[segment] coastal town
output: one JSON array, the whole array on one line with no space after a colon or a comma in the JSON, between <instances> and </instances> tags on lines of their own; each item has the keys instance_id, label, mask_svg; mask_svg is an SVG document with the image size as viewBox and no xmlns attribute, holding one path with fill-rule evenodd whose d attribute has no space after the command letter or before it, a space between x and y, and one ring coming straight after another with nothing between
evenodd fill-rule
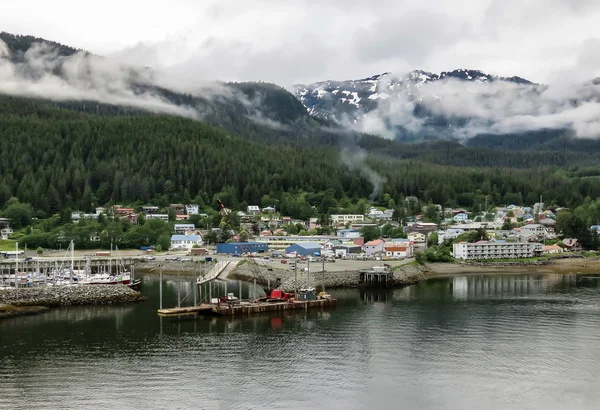
<instances>
[{"instance_id":1,"label":"coastal town","mask_svg":"<svg viewBox=\"0 0 600 410\"><path fill-rule=\"evenodd\" d=\"M234 222L236 227L227 228L221 215L211 215L196 204L174 204L161 208L155 205L128 207L118 205L96 208L94 213L71 212L71 224L82 228L100 220L125 221L136 227L154 221L161 221L155 225L171 232L163 243L147 243L138 248L147 255L165 252L173 254L205 256L211 254L234 255L268 253L283 260L285 256L336 258L334 259L390 261L410 258L446 248L446 256L459 260L519 259L566 252L580 252L584 247L579 238L569 236L557 229L557 215L567 210L545 206L540 202L528 206L507 205L482 212L471 212L463 208L445 208L440 205L430 204L422 206L420 213L399 218L396 210L372 206L363 214L332 214L325 218L294 219L281 213L273 206L250 205L241 210L224 209ZM23 255L28 244L28 235L12 230L10 218L0 218L0 230L4 246L1 251L5 259ZM102 232L88 230L84 248L100 248ZM586 227L593 243L600 230L600 224ZM29 249L41 255L49 251L30 244ZM125 248L118 236L110 242ZM74 241L77 247L78 237L64 237L64 241Z\"/></svg>"}]
</instances>

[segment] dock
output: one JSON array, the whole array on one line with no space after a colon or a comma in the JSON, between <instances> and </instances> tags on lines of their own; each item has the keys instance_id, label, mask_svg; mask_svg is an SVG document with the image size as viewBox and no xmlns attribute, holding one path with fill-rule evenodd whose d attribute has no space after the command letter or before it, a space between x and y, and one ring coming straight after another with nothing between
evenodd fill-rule
<instances>
[{"instance_id":1,"label":"dock","mask_svg":"<svg viewBox=\"0 0 600 410\"><path fill-rule=\"evenodd\" d=\"M209 304L202 304L195 306L170 308L166 309L159 309L157 313L161 316L172 316L193 314L211 316L246 316L256 314L275 312L281 312L291 310L304 310L316 308L327 308L336 306L337 300L333 298L309 300L304 301L298 300L292 301L270 302L241 301L234 304L227 303Z\"/></svg>"}]
</instances>

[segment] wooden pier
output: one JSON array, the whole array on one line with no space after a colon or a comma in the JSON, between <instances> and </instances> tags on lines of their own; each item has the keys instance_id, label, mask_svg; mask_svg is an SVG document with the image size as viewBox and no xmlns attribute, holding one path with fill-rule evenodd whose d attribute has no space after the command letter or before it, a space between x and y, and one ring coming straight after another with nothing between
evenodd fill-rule
<instances>
[{"instance_id":1,"label":"wooden pier","mask_svg":"<svg viewBox=\"0 0 600 410\"><path fill-rule=\"evenodd\" d=\"M250 315L274 312L281 312L289 310L296 310L300 309L304 310L316 308L327 308L336 306L337 300L333 298L322 299L303 301L262 302L242 301L232 304L227 303L211 304L202 304L195 306L164 309L159 309L157 313L161 316L171 316L195 314L200 315L215 316L246 316Z\"/></svg>"},{"instance_id":2,"label":"wooden pier","mask_svg":"<svg viewBox=\"0 0 600 410\"><path fill-rule=\"evenodd\" d=\"M393 272L390 265L386 265L379 267L374 267L368 270L360 270L359 283L364 286L377 286L386 287L393 284Z\"/></svg>"}]
</instances>

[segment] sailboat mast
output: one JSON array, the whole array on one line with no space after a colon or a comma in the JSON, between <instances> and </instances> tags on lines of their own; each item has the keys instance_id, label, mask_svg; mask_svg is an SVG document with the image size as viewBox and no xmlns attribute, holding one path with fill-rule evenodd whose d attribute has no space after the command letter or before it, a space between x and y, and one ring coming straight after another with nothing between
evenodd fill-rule
<instances>
[{"instance_id":1,"label":"sailboat mast","mask_svg":"<svg viewBox=\"0 0 600 410\"><path fill-rule=\"evenodd\" d=\"M16 256L15 271L15 277L14 275L15 281L15 288L19 287L18 286L17 278L18 276L18 254L19 256L18 242L15 243L16 249L16 253L15 258Z\"/></svg>"},{"instance_id":2,"label":"sailboat mast","mask_svg":"<svg viewBox=\"0 0 600 410\"><path fill-rule=\"evenodd\" d=\"M74 256L74 242L72 239L70 243L71 254L71 258L70 275L70 280L72 284L73 282Z\"/></svg>"}]
</instances>

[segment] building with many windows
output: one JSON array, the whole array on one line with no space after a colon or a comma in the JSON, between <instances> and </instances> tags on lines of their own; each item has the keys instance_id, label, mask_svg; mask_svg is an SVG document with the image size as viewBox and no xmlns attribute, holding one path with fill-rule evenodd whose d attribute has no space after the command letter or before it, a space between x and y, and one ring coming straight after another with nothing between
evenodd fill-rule
<instances>
[{"instance_id":1,"label":"building with many windows","mask_svg":"<svg viewBox=\"0 0 600 410\"><path fill-rule=\"evenodd\" d=\"M352 215L338 214L334 214L330 216L331 221L333 225L337 225L349 223L360 222L364 222L364 215Z\"/></svg>"},{"instance_id":2,"label":"building with many windows","mask_svg":"<svg viewBox=\"0 0 600 410\"><path fill-rule=\"evenodd\" d=\"M470 259L474 260L489 259L529 258L530 257L541 255L543 251L543 244L539 243L521 242L510 242L498 241L494 242L486 241L480 241L475 243L460 242L453 245L453 254L456 259Z\"/></svg>"}]
</instances>

